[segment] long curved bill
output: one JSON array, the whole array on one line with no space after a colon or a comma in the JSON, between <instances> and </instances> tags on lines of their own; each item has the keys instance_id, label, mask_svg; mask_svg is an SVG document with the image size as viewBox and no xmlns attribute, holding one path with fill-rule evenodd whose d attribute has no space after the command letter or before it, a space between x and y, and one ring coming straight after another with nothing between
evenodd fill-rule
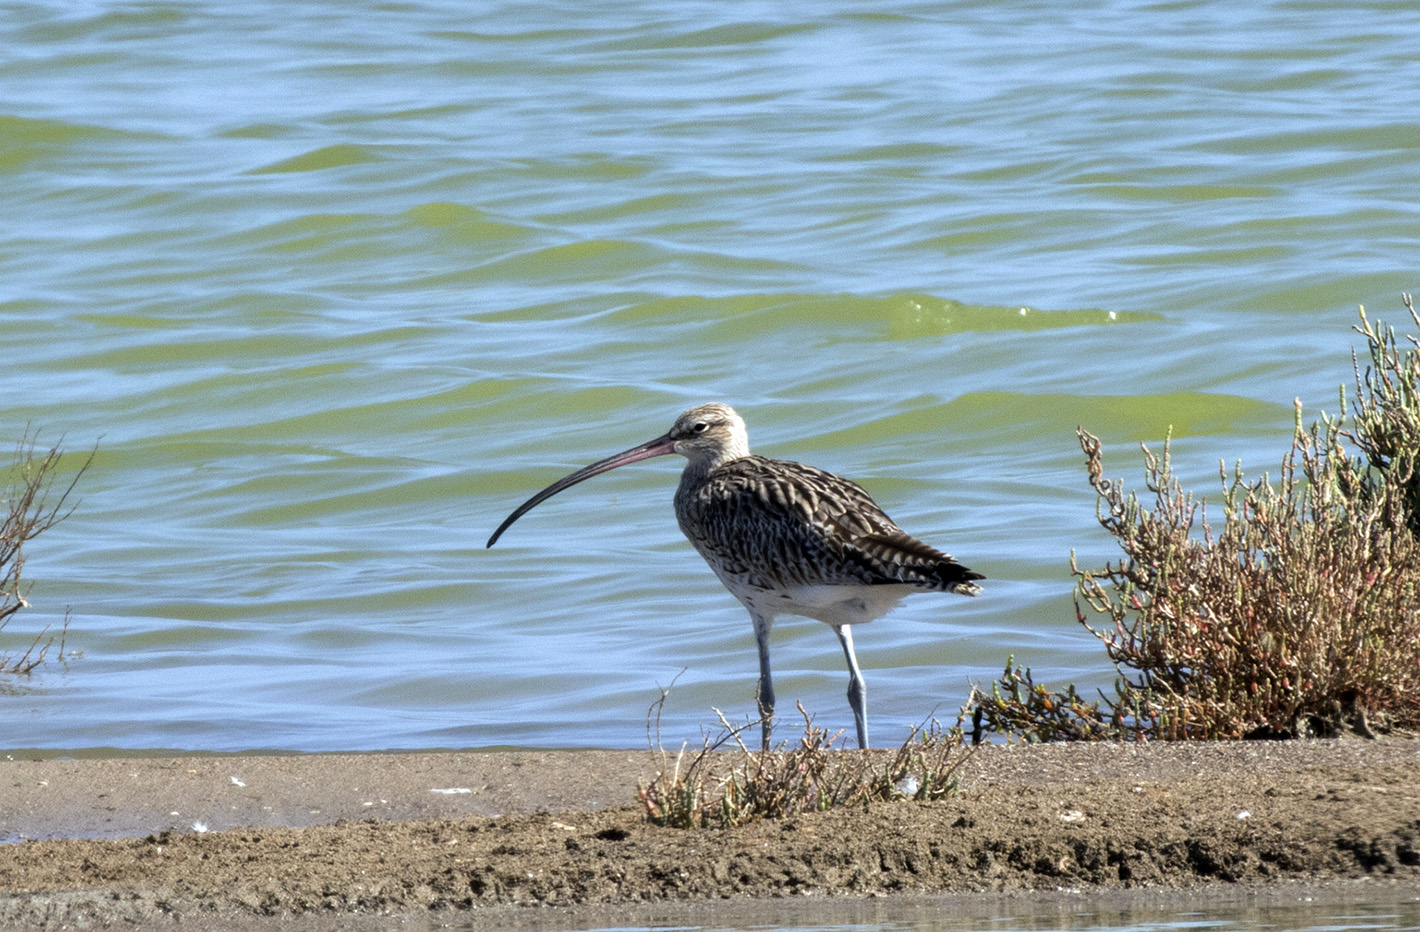
<instances>
[{"instance_id":1,"label":"long curved bill","mask_svg":"<svg viewBox=\"0 0 1420 932\"><path fill-rule=\"evenodd\" d=\"M674 441L668 434L589 465L554 483L536 494L512 512L493 533L485 546L491 548L507 528L523 515L540 503L558 493L584 480L624 465L674 452Z\"/></svg>"}]
</instances>

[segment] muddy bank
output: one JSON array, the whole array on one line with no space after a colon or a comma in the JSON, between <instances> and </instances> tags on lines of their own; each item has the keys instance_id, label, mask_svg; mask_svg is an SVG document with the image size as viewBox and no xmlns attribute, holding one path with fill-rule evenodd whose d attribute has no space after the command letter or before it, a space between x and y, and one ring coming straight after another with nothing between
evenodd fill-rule
<instances>
[{"instance_id":1,"label":"muddy bank","mask_svg":"<svg viewBox=\"0 0 1420 932\"><path fill-rule=\"evenodd\" d=\"M647 825L632 802L636 778L654 766L649 754L630 752L545 752L12 762L0 765L0 829L12 837L50 838L0 846L0 924L10 927L233 921L245 929L262 917L354 918L365 915L505 916L507 907L613 907L667 901L1072 890L1184 889L1202 884L1248 885L1353 880L1420 888L1420 743L1385 739L1197 746L1073 746L985 748L966 765L961 796L939 804L896 803L721 830L686 832ZM112 837L115 824L139 825L145 817L160 826L138 837Z\"/></svg>"}]
</instances>

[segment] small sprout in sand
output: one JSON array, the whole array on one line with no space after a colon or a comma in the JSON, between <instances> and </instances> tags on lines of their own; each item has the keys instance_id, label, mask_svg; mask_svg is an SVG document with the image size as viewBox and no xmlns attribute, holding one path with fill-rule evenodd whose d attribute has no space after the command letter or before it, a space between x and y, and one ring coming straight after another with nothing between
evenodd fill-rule
<instances>
[{"instance_id":1,"label":"small sprout in sand","mask_svg":"<svg viewBox=\"0 0 1420 932\"><path fill-rule=\"evenodd\" d=\"M772 751L752 751L740 736L759 721L733 726L715 709L722 730L715 737L707 736L698 751L690 754L685 747L673 756L655 741L662 765L655 778L637 788L649 822L677 828L721 827L842 807L865 806L874 801L914 800L930 802L952 795L958 787L957 771L973 751L965 746L960 729L943 730L937 722L913 728L901 746L893 751L845 751L832 747L838 737L815 725L801 704L796 704L804 720L804 731L796 747ZM654 717L658 735L660 714L668 694L664 689L647 718Z\"/></svg>"}]
</instances>

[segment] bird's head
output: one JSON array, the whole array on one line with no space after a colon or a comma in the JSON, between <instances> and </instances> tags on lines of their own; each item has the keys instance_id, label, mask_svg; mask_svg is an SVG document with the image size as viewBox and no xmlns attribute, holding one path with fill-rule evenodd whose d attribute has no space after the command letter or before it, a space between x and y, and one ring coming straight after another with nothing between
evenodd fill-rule
<instances>
[{"instance_id":1,"label":"bird's head","mask_svg":"<svg viewBox=\"0 0 1420 932\"><path fill-rule=\"evenodd\" d=\"M673 450L687 458L693 466L706 469L749 455L747 431L743 419L728 405L716 402L696 406L680 415L666 436L673 442Z\"/></svg>"},{"instance_id":2,"label":"bird's head","mask_svg":"<svg viewBox=\"0 0 1420 932\"><path fill-rule=\"evenodd\" d=\"M493 533L486 544L490 548L508 527L521 516L541 502L563 490L594 476L627 464L677 452L688 459L687 471L705 471L749 454L747 434L744 422L732 408L722 403L706 403L693 408L680 415L669 432L655 439L582 468L547 487L514 510Z\"/></svg>"}]
</instances>

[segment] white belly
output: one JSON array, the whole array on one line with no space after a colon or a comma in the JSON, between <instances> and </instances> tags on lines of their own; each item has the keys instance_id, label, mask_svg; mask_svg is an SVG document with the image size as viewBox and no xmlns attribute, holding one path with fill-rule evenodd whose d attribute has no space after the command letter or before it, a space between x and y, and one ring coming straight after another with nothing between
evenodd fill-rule
<instances>
[{"instance_id":1,"label":"white belly","mask_svg":"<svg viewBox=\"0 0 1420 932\"><path fill-rule=\"evenodd\" d=\"M761 588L721 576L722 582L751 612L769 619L779 614L793 614L815 619L834 627L869 623L887 613L908 595L922 590L910 585L809 585L770 589Z\"/></svg>"}]
</instances>

